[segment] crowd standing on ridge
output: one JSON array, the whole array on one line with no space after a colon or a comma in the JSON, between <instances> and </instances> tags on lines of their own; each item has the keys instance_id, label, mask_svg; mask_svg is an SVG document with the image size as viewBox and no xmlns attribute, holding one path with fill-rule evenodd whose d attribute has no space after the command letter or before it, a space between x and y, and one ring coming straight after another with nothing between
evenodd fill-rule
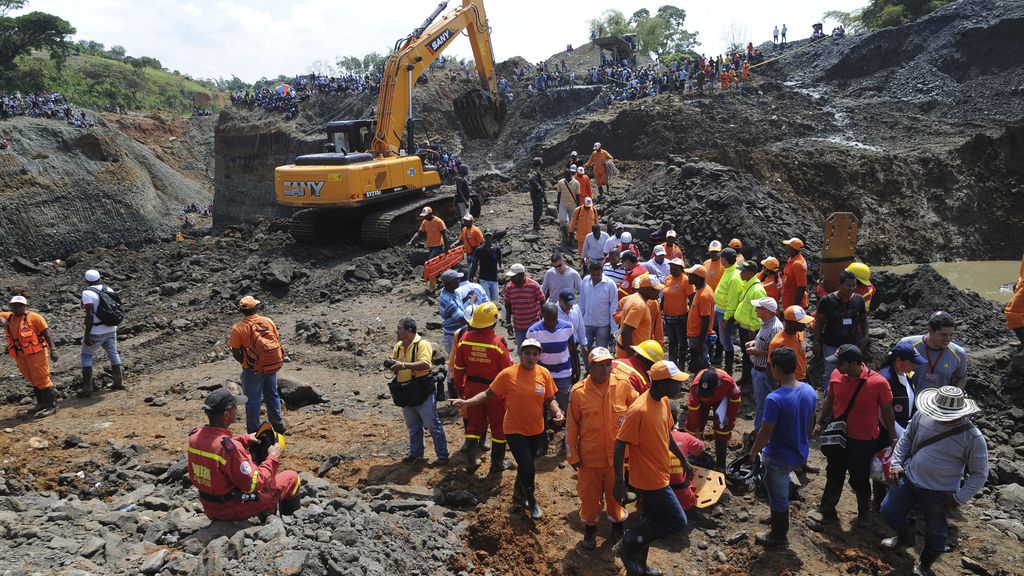
<instances>
[{"instance_id":1,"label":"crowd standing on ridge","mask_svg":"<svg viewBox=\"0 0 1024 576\"><path fill-rule=\"evenodd\" d=\"M12 94L0 93L0 119L7 119L17 116L26 116L64 121L71 125L78 127L87 127L92 124L87 117L85 111L73 104L59 92L45 92L26 94L16 92Z\"/></svg>"}]
</instances>

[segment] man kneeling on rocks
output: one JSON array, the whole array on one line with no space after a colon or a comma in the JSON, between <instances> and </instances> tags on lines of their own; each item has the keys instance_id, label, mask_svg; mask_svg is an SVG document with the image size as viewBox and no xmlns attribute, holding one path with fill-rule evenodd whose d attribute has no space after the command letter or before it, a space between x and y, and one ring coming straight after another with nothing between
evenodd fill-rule
<instances>
[{"instance_id":1,"label":"man kneeling on rocks","mask_svg":"<svg viewBox=\"0 0 1024 576\"><path fill-rule=\"evenodd\" d=\"M213 520L243 520L264 513L272 513L280 509L280 515L290 515L300 507L300 479L296 471L288 470L277 473L282 449L279 444L271 445L263 462L257 465L250 456L249 449L259 443L255 434L232 436L229 427L238 419L238 405L245 405L247 398L233 393L224 386L210 393L203 406L210 424L195 429L190 433L187 453L189 478L198 490L205 514Z\"/></svg>"}]
</instances>

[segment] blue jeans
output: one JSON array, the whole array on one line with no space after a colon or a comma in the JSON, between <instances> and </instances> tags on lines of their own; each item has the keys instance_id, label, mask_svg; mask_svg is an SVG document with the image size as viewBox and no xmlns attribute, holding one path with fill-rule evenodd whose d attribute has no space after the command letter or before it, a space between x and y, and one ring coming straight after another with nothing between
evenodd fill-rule
<instances>
[{"instance_id":1,"label":"blue jeans","mask_svg":"<svg viewBox=\"0 0 1024 576\"><path fill-rule=\"evenodd\" d=\"M465 279L469 280L469 275L471 270L474 262L474 256L471 254L467 254L466 258L465 271Z\"/></svg>"},{"instance_id":2,"label":"blue jeans","mask_svg":"<svg viewBox=\"0 0 1024 576\"><path fill-rule=\"evenodd\" d=\"M261 424L261 406L265 397L267 408L268 419L272 424L283 423L280 398L277 383L277 373L267 374L254 372L248 369L243 369L241 376L243 391L248 400L245 407L247 432L252 433L257 431Z\"/></svg>"},{"instance_id":3,"label":"blue jeans","mask_svg":"<svg viewBox=\"0 0 1024 576\"><path fill-rule=\"evenodd\" d=\"M518 351L520 347L525 340L527 336L527 330L514 330L514 335L516 347L516 353L518 357Z\"/></svg>"},{"instance_id":4,"label":"blue jeans","mask_svg":"<svg viewBox=\"0 0 1024 576\"><path fill-rule=\"evenodd\" d=\"M635 548L648 546L654 541L682 531L687 527L687 517L670 486L656 490L633 489L643 501L643 517L636 525L625 534L623 540L626 545Z\"/></svg>"},{"instance_id":5,"label":"blue jeans","mask_svg":"<svg viewBox=\"0 0 1024 576\"><path fill-rule=\"evenodd\" d=\"M569 394L574 383L572 377L568 377L564 378L553 378L557 389L556 396L556 400L560 408L561 408L564 413L567 409L569 401Z\"/></svg>"},{"instance_id":6,"label":"blue jeans","mask_svg":"<svg viewBox=\"0 0 1024 576\"><path fill-rule=\"evenodd\" d=\"M602 347L609 348L613 341L611 331L611 325L606 325L604 326L585 326L585 333L591 348L598 347Z\"/></svg>"},{"instance_id":7,"label":"blue jeans","mask_svg":"<svg viewBox=\"0 0 1024 576\"><path fill-rule=\"evenodd\" d=\"M786 464L773 459L762 453L761 458L765 472L764 483L768 497L771 512L784 512L788 510L790 491L790 474L801 467L800 463L796 465Z\"/></svg>"},{"instance_id":8,"label":"blue jeans","mask_svg":"<svg viewBox=\"0 0 1024 576\"><path fill-rule=\"evenodd\" d=\"M767 369L762 369L754 367L751 372L755 405L754 424L753 435L755 435L759 429L762 421L765 399L772 390L771 379Z\"/></svg>"},{"instance_id":9,"label":"blue jeans","mask_svg":"<svg viewBox=\"0 0 1024 576\"><path fill-rule=\"evenodd\" d=\"M915 486L904 473L899 479L895 486L890 487L881 505L881 515L894 530L901 531L909 528L908 517L910 511L916 504L920 508L925 520L925 546L937 552L942 552L945 548L948 529L948 513L942 505L946 496L945 492L928 490Z\"/></svg>"},{"instance_id":10,"label":"blue jeans","mask_svg":"<svg viewBox=\"0 0 1024 576\"><path fill-rule=\"evenodd\" d=\"M715 315L716 317L716 322L715 331L717 332L719 341L723 347L724 353L730 356L734 354L734 351L732 335L730 331L726 329L725 310L716 307Z\"/></svg>"},{"instance_id":11,"label":"blue jeans","mask_svg":"<svg viewBox=\"0 0 1024 576\"><path fill-rule=\"evenodd\" d=\"M826 344L822 344L822 352L823 374L821 385L821 389L823 393L827 393L831 374L836 368L836 364L828 361L827 358L835 354L838 347L834 346L830 346Z\"/></svg>"},{"instance_id":12,"label":"blue jeans","mask_svg":"<svg viewBox=\"0 0 1024 576\"><path fill-rule=\"evenodd\" d=\"M686 333L687 316L666 316L664 318L664 332L668 342L668 355L666 359L673 361L682 366L682 361L685 357L688 344Z\"/></svg>"},{"instance_id":13,"label":"blue jeans","mask_svg":"<svg viewBox=\"0 0 1024 576\"><path fill-rule=\"evenodd\" d=\"M450 356L454 343L454 333L443 332L443 346L445 350L446 354Z\"/></svg>"},{"instance_id":14,"label":"blue jeans","mask_svg":"<svg viewBox=\"0 0 1024 576\"><path fill-rule=\"evenodd\" d=\"M717 334L709 334L705 336L703 347L699 356L691 351L690 356L690 369L693 374L710 366L710 359L709 352L714 348L717 341ZM688 350L694 350L701 345L701 338L697 337L687 337Z\"/></svg>"},{"instance_id":15,"label":"blue jeans","mask_svg":"<svg viewBox=\"0 0 1024 576\"><path fill-rule=\"evenodd\" d=\"M428 247L428 260L436 257L444 253L444 246L437 246L435 247Z\"/></svg>"},{"instance_id":16,"label":"blue jeans","mask_svg":"<svg viewBox=\"0 0 1024 576\"><path fill-rule=\"evenodd\" d=\"M437 415L434 393L432 394L419 406L402 408L409 435L409 455L414 458L424 457L423 429L428 430L432 438L435 452L438 459L446 460L449 456L445 431Z\"/></svg>"},{"instance_id":17,"label":"blue jeans","mask_svg":"<svg viewBox=\"0 0 1024 576\"><path fill-rule=\"evenodd\" d=\"M83 340L80 356L82 367L92 367L96 351L101 347L104 349L113 366L117 366L121 365L121 360L117 350L117 329L105 334L91 335L92 345L86 345Z\"/></svg>"},{"instance_id":18,"label":"blue jeans","mask_svg":"<svg viewBox=\"0 0 1024 576\"><path fill-rule=\"evenodd\" d=\"M497 281L494 281L481 279L479 283L487 294L490 301L497 304L499 301L499 285Z\"/></svg>"}]
</instances>

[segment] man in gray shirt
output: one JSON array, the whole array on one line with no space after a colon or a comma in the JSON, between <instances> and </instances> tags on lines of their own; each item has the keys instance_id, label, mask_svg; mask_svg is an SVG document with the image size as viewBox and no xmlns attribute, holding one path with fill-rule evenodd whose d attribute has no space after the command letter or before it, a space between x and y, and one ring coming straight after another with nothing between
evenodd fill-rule
<instances>
[{"instance_id":1,"label":"man in gray shirt","mask_svg":"<svg viewBox=\"0 0 1024 576\"><path fill-rule=\"evenodd\" d=\"M582 286L582 279L579 273L569 266L561 253L556 252L551 255L551 267L545 274L543 279L542 288L548 302L557 304L561 291L567 289L572 291L574 295L578 295Z\"/></svg>"},{"instance_id":2,"label":"man in gray shirt","mask_svg":"<svg viewBox=\"0 0 1024 576\"><path fill-rule=\"evenodd\" d=\"M989 466L985 438L967 417L979 411L976 402L968 398L962 389L953 386L944 386L940 388L928 388L918 393L915 403L917 411L896 446L891 459L891 475L897 482L888 492L881 506L881 514L898 535L881 541L884 548L913 546L914 531L909 526L908 517L912 508L918 505L924 517L926 542L913 574L924 576L932 576L931 566L945 549L948 526L948 514L971 500L982 487L988 476Z\"/></svg>"},{"instance_id":3,"label":"man in gray shirt","mask_svg":"<svg viewBox=\"0 0 1024 576\"><path fill-rule=\"evenodd\" d=\"M910 380L915 393L919 393L925 389L951 385L962 389L965 385L968 366L967 351L959 344L953 340L956 324L952 315L944 311L937 311L930 316L928 323L928 333L921 335L904 337L900 342L907 342L922 356L926 359L927 363L916 370Z\"/></svg>"}]
</instances>

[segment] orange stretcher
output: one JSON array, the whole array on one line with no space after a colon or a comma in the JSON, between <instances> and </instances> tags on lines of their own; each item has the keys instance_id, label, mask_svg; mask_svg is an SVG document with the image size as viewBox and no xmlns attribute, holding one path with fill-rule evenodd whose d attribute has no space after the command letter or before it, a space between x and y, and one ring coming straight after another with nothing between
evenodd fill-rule
<instances>
[{"instance_id":1,"label":"orange stretcher","mask_svg":"<svg viewBox=\"0 0 1024 576\"><path fill-rule=\"evenodd\" d=\"M843 212L832 213L826 220L823 229L823 244L819 277L824 286L826 293L834 291L838 288L839 274L853 262L859 227L859 221L853 213Z\"/></svg>"},{"instance_id":2,"label":"orange stretcher","mask_svg":"<svg viewBox=\"0 0 1024 576\"><path fill-rule=\"evenodd\" d=\"M424 265L424 280L431 280L438 277L441 273L453 267L458 264L463 260L465 254L464 245L460 244L446 252L427 261Z\"/></svg>"},{"instance_id":3,"label":"orange stretcher","mask_svg":"<svg viewBox=\"0 0 1024 576\"><path fill-rule=\"evenodd\" d=\"M726 488L725 477L723 473L708 469L696 466L692 466L694 473L692 484L694 488L696 501L695 508L706 508L711 506L718 502Z\"/></svg>"}]
</instances>

